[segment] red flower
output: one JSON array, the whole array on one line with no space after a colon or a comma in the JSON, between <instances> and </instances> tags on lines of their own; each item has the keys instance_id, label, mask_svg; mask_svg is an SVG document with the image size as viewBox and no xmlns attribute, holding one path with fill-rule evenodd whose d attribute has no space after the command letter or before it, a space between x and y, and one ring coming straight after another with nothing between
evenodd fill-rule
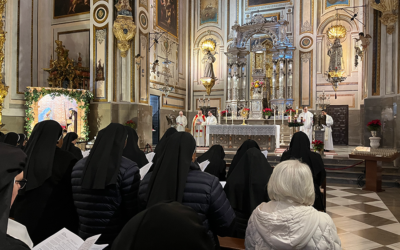
<instances>
[{"instance_id":1,"label":"red flower","mask_svg":"<svg viewBox=\"0 0 400 250\"><path fill-rule=\"evenodd\" d=\"M381 121L378 119L370 121L367 125L368 129L372 131L377 131L381 126Z\"/></svg>"},{"instance_id":2,"label":"red flower","mask_svg":"<svg viewBox=\"0 0 400 250\"><path fill-rule=\"evenodd\" d=\"M245 111L250 111L250 109L246 108L242 109Z\"/></svg>"}]
</instances>

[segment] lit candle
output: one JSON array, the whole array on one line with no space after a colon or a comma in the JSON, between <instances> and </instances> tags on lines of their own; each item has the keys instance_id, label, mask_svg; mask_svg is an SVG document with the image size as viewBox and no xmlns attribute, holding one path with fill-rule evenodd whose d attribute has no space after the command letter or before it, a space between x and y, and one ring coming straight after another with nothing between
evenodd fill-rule
<instances>
[{"instance_id":1,"label":"lit candle","mask_svg":"<svg viewBox=\"0 0 400 250\"><path fill-rule=\"evenodd\" d=\"M276 123L276 110L274 108L274 126Z\"/></svg>"}]
</instances>

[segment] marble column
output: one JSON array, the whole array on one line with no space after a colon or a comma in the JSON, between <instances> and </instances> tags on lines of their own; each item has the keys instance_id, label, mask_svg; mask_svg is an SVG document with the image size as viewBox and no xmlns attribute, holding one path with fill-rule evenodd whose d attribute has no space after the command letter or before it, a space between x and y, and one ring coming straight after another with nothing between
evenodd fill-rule
<instances>
[{"instance_id":1,"label":"marble column","mask_svg":"<svg viewBox=\"0 0 400 250\"><path fill-rule=\"evenodd\" d=\"M288 59L287 62L287 95L287 99L293 99L293 61L292 59Z\"/></svg>"},{"instance_id":2,"label":"marble column","mask_svg":"<svg viewBox=\"0 0 400 250\"><path fill-rule=\"evenodd\" d=\"M394 58L396 55L395 51L393 50L395 46L394 47L393 38L393 34L387 34L386 32L386 46L383 47L386 49L386 53L385 82L385 89L386 95L394 94L394 83L395 83L393 75L394 75Z\"/></svg>"},{"instance_id":3,"label":"marble column","mask_svg":"<svg viewBox=\"0 0 400 250\"><path fill-rule=\"evenodd\" d=\"M227 64L228 68L228 73L227 90L227 101L230 102L232 97L231 95L232 91L232 77L231 73L232 69L231 67L233 66L229 63Z\"/></svg>"},{"instance_id":4,"label":"marble column","mask_svg":"<svg viewBox=\"0 0 400 250\"><path fill-rule=\"evenodd\" d=\"M279 94L278 99L282 99L286 98L284 97L285 79L285 73L286 69L285 67L286 65L285 60L284 58L280 58L279 61L279 84Z\"/></svg>"},{"instance_id":5,"label":"marble column","mask_svg":"<svg viewBox=\"0 0 400 250\"><path fill-rule=\"evenodd\" d=\"M242 77L241 81L242 81L240 95L241 95L240 97L240 101L245 101L246 99L247 82L246 71L246 65L247 65L246 63L242 63L241 65L242 73Z\"/></svg>"},{"instance_id":6,"label":"marble column","mask_svg":"<svg viewBox=\"0 0 400 250\"><path fill-rule=\"evenodd\" d=\"M276 96L276 78L277 72L276 74L277 68L278 60L273 60L273 65L272 82L272 87L271 96L271 100L277 99Z\"/></svg>"}]
</instances>

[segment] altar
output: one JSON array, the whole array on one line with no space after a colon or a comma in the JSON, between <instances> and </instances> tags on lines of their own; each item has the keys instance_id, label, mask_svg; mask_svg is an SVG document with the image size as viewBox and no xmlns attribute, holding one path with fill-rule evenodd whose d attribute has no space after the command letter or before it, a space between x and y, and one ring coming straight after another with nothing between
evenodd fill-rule
<instances>
[{"instance_id":1,"label":"altar","mask_svg":"<svg viewBox=\"0 0 400 250\"><path fill-rule=\"evenodd\" d=\"M207 133L210 137L210 147L214 145L221 145L225 150L229 150L236 151L242 144L246 139L251 139L257 142L261 150L267 150L270 152L274 152L276 148L280 147L279 137L280 138L280 125L246 125L248 126L240 125L208 125L207 128Z\"/></svg>"}]
</instances>

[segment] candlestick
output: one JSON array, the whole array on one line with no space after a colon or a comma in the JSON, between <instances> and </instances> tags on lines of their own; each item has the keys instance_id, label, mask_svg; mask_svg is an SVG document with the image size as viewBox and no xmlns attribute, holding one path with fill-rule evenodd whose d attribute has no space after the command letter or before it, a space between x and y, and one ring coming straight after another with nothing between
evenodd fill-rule
<instances>
[{"instance_id":1,"label":"candlestick","mask_svg":"<svg viewBox=\"0 0 400 250\"><path fill-rule=\"evenodd\" d=\"M274 108L274 125L276 125L276 110Z\"/></svg>"},{"instance_id":2,"label":"candlestick","mask_svg":"<svg viewBox=\"0 0 400 250\"><path fill-rule=\"evenodd\" d=\"M284 120L284 112L283 111L281 112L282 116L282 126L283 128Z\"/></svg>"},{"instance_id":3,"label":"candlestick","mask_svg":"<svg viewBox=\"0 0 400 250\"><path fill-rule=\"evenodd\" d=\"M232 126L234 124L234 120L233 111L232 109Z\"/></svg>"},{"instance_id":4,"label":"candlestick","mask_svg":"<svg viewBox=\"0 0 400 250\"><path fill-rule=\"evenodd\" d=\"M205 100L205 94L203 94L203 100Z\"/></svg>"}]
</instances>

